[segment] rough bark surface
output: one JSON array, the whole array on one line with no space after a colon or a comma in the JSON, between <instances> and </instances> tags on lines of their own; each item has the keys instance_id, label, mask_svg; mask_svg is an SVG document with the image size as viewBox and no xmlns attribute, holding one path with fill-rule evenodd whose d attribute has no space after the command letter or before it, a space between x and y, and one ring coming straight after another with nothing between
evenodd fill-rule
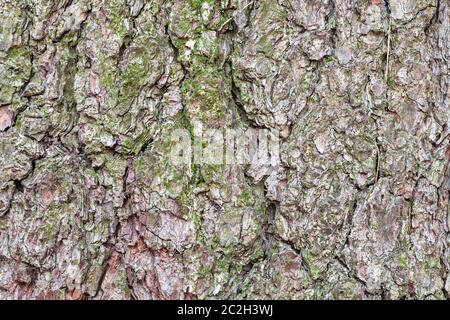
<instances>
[{"instance_id":1,"label":"rough bark surface","mask_svg":"<svg viewBox=\"0 0 450 320\"><path fill-rule=\"evenodd\" d=\"M240 298L305 299L448 299L450 288L450 195L449 74L450 46L450 2L446 0L99 0L0 0L0 299L171 299ZM281 165L274 169L251 165L194 165L181 169L169 162L170 132L176 128L192 129L197 122L212 127L271 128L281 130Z\"/></svg>"}]
</instances>

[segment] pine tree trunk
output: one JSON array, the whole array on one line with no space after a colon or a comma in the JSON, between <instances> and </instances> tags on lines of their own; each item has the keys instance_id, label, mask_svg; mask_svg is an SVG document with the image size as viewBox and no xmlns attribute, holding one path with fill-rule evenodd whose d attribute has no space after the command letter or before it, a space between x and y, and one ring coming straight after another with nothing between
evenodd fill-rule
<instances>
[{"instance_id":1,"label":"pine tree trunk","mask_svg":"<svg viewBox=\"0 0 450 320\"><path fill-rule=\"evenodd\" d=\"M449 299L450 286L450 149L449 120L450 2L446 0L57 0L0 0L0 299L204 299L211 298L332 299ZM181 166L171 161L174 129L185 129L196 139L199 127L223 130L231 128L279 131L280 162L276 165L190 162Z\"/></svg>"}]
</instances>

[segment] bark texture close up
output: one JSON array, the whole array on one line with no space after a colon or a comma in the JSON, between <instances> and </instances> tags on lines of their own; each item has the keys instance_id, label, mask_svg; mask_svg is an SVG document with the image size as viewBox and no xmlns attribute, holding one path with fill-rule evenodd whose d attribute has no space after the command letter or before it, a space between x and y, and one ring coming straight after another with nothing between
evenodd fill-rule
<instances>
[{"instance_id":1,"label":"bark texture close up","mask_svg":"<svg viewBox=\"0 0 450 320\"><path fill-rule=\"evenodd\" d=\"M450 299L450 88L450 0L0 0L0 299ZM256 164L197 164L177 166L170 159L172 131L186 128L194 137L199 126L214 128L271 129L280 131L280 163L276 166Z\"/></svg>"}]
</instances>

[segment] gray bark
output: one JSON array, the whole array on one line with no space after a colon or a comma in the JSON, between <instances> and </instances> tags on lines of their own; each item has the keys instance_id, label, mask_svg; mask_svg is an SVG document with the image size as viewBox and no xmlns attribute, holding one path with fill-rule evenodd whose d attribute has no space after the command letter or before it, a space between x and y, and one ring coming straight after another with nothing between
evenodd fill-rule
<instances>
[{"instance_id":1,"label":"gray bark","mask_svg":"<svg viewBox=\"0 0 450 320\"><path fill-rule=\"evenodd\" d=\"M0 0L0 299L197 299L217 298L252 299L448 299L450 260L450 177L449 114L450 4L448 0L148 0ZM175 166L170 160L170 133L177 128L192 129L198 123L217 129L229 127L275 129L281 131L281 165L269 168L256 165L207 165Z\"/></svg>"}]
</instances>

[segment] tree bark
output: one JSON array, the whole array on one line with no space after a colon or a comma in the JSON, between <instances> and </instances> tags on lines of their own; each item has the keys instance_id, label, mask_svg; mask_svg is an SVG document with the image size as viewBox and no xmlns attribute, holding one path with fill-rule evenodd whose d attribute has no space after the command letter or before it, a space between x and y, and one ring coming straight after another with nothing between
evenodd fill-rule
<instances>
[{"instance_id":1,"label":"tree bark","mask_svg":"<svg viewBox=\"0 0 450 320\"><path fill-rule=\"evenodd\" d=\"M449 121L450 1L443 0L61 0L0 0L0 245L0 299L394 299L448 299L450 288L450 168ZM186 128L194 140L199 125L210 128L269 129L280 133L280 161L279 165L191 163L182 167L171 162L172 131Z\"/></svg>"}]
</instances>

